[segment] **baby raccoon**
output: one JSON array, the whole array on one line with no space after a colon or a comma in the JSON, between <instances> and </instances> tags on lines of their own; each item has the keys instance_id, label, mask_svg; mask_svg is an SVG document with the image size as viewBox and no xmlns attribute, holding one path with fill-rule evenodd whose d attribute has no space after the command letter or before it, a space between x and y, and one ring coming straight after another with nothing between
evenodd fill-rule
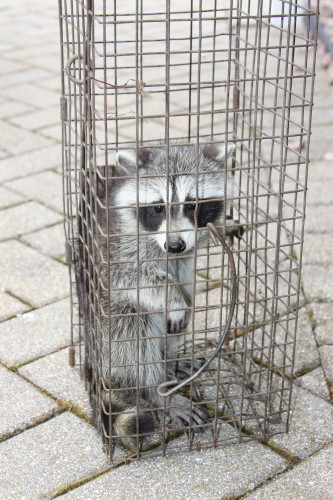
<instances>
[{"instance_id":1,"label":"baby raccoon","mask_svg":"<svg viewBox=\"0 0 333 500\"><path fill-rule=\"evenodd\" d=\"M154 430L159 410L166 408L168 417L175 423L199 431L207 420L204 410L179 393L166 397L160 397L157 387L165 381L189 376L201 366L197 360L192 368L190 361L177 360L177 333L182 331L188 323L193 291L195 248L201 245L209 235L205 225L210 222L222 228L225 220L228 235L242 236L242 228L226 215L229 207L223 203L234 194L232 178L225 174L225 163L235 148L235 144L207 145L201 147L172 145L167 149L161 146L143 147L138 150L120 151L116 154L116 175L108 179L108 191L104 183L97 182L97 222L100 228L99 242L101 246L99 266L101 278L100 295L102 312L100 322L101 350L102 396L105 413L112 412L112 435L118 436L128 448L133 449L138 442L142 445L145 436ZM82 277L79 293L86 326L86 369L91 371L91 344L87 302L82 300ZM106 415L104 422L107 434L109 419ZM79 234L85 225L79 218ZM81 258L84 251L81 244Z\"/></svg>"}]
</instances>

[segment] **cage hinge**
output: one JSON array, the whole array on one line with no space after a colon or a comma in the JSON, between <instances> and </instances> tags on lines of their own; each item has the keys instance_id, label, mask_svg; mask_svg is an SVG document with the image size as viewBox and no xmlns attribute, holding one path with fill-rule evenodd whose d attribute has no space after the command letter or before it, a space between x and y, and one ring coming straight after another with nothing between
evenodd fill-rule
<instances>
[{"instance_id":1,"label":"cage hinge","mask_svg":"<svg viewBox=\"0 0 333 500\"><path fill-rule=\"evenodd\" d=\"M69 241L66 241L65 244L65 249L66 259L68 264L72 264L73 262L73 256L72 247Z\"/></svg>"},{"instance_id":2,"label":"cage hinge","mask_svg":"<svg viewBox=\"0 0 333 500\"><path fill-rule=\"evenodd\" d=\"M233 88L233 109L239 109L239 99L240 95L239 88L235 86Z\"/></svg>"},{"instance_id":3,"label":"cage hinge","mask_svg":"<svg viewBox=\"0 0 333 500\"><path fill-rule=\"evenodd\" d=\"M74 367L75 365L75 350L73 346L72 345L69 349L69 353L68 351L69 356L68 363L69 361L69 366Z\"/></svg>"},{"instance_id":4,"label":"cage hinge","mask_svg":"<svg viewBox=\"0 0 333 500\"><path fill-rule=\"evenodd\" d=\"M60 116L62 121L66 121L67 119L68 114L67 113L67 100L65 96L61 96L60 99Z\"/></svg>"}]
</instances>

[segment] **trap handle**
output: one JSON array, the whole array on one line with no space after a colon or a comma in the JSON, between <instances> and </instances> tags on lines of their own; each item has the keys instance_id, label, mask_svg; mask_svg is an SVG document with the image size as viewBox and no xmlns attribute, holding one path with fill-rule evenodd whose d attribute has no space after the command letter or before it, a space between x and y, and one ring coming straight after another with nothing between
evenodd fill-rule
<instances>
[{"instance_id":1,"label":"trap handle","mask_svg":"<svg viewBox=\"0 0 333 500\"><path fill-rule=\"evenodd\" d=\"M212 223L208 223L206 227L208 228L211 233L215 243L219 242L223 247L229 258L231 273L231 300L229 313L225 328L221 335L219 343L210 357L194 374L182 382L178 384L178 379L167 381L159 385L157 389L159 396L166 397L174 393L183 387L194 381L201 373L205 371L221 350L229 331L233 317L237 297L238 287L236 269L233 254L229 247L226 243L224 237L220 234ZM166 392L162 392L162 389L173 385L177 385Z\"/></svg>"}]
</instances>

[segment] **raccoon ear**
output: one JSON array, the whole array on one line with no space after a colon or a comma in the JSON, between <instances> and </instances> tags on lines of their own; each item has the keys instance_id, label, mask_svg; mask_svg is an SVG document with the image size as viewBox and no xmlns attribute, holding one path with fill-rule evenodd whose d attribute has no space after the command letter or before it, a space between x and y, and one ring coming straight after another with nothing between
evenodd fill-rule
<instances>
[{"instance_id":1,"label":"raccoon ear","mask_svg":"<svg viewBox=\"0 0 333 500\"><path fill-rule=\"evenodd\" d=\"M134 176L136 175L137 165L137 160L136 156L135 151L121 151L116 153L116 164L124 169L130 176Z\"/></svg>"},{"instance_id":2,"label":"raccoon ear","mask_svg":"<svg viewBox=\"0 0 333 500\"><path fill-rule=\"evenodd\" d=\"M203 155L208 158L217 162L224 164L228 157L232 155L236 147L235 143L224 143L222 144L208 144L203 146Z\"/></svg>"}]
</instances>

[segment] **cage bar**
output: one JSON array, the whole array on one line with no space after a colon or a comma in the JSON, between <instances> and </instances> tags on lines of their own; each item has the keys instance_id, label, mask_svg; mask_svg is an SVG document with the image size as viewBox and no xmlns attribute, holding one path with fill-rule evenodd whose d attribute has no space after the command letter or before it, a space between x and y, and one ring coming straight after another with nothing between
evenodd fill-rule
<instances>
[{"instance_id":1,"label":"cage bar","mask_svg":"<svg viewBox=\"0 0 333 500\"><path fill-rule=\"evenodd\" d=\"M301 1L257 2L214 0L146 0L105 2L101 0L59 0L62 61L63 172L66 251L70 274L72 315L72 364L78 364L89 391L96 424L112 462L177 453L187 450L208 448L255 439L265 440L288 429L298 310L300 306L300 283L316 45L317 3ZM180 396L186 400L186 426L179 416L180 409L166 396L157 402L150 397L162 384L181 377L175 366L187 366L184 378L194 374L216 348L233 306L235 311L228 336L218 356L197 379L183 388ZM235 304L231 300L232 279L229 256L198 222L208 202L224 208L219 231L226 236L236 265L238 291ZM174 219L176 213L186 214L193 209L193 228L181 228L182 239L188 243L192 230L195 239L191 249L150 253L142 253L143 241L164 241L168 249L180 230ZM120 169L119 160L134 151L145 154L144 165L152 158L163 158L163 167L129 172ZM236 150L221 164L218 175L213 164L202 171L202 157L213 159L232 143ZM143 198L142 185L158 186L163 178L166 198ZM114 202L131 174L134 200L130 204ZM167 279L142 282L142 269L163 268ZM148 362L141 359L143 346L157 346L165 353ZM191 184L196 194L189 199L174 196L174 186ZM191 299L170 308L174 290L190 290ZM140 327L146 320L163 324L163 330L150 331L145 338ZM118 433L123 416L133 416L129 438ZM121 366L116 366L113 355L121 349L135 354ZM153 373L162 364L163 378L151 377L149 386L142 387L142 372ZM114 370L125 374L132 373L133 385L114 383ZM194 266L190 279L182 277L183 264L192 254ZM133 225L119 229L116 222L124 213L132 213ZM165 211L165 224L154 227L148 215ZM178 312L188 326L171 332L171 324ZM163 306L143 302L148 294L163 295ZM225 185L219 196L200 197L204 191L218 192L217 174ZM168 359L168 346L172 338L177 339L177 355ZM133 310L123 312L120 297L133 300ZM171 167L175 161L184 162L185 156L192 159L192 167ZM114 334L122 320L125 324L122 337ZM147 233L140 218L144 214L151 228ZM131 251L123 251L125 238L132 242ZM228 222L233 221L233 230L228 232ZM169 278L177 270L176 282ZM127 408L116 402L125 399ZM120 284L113 276L121 276ZM150 423L145 429L141 421Z\"/></svg>"}]
</instances>

